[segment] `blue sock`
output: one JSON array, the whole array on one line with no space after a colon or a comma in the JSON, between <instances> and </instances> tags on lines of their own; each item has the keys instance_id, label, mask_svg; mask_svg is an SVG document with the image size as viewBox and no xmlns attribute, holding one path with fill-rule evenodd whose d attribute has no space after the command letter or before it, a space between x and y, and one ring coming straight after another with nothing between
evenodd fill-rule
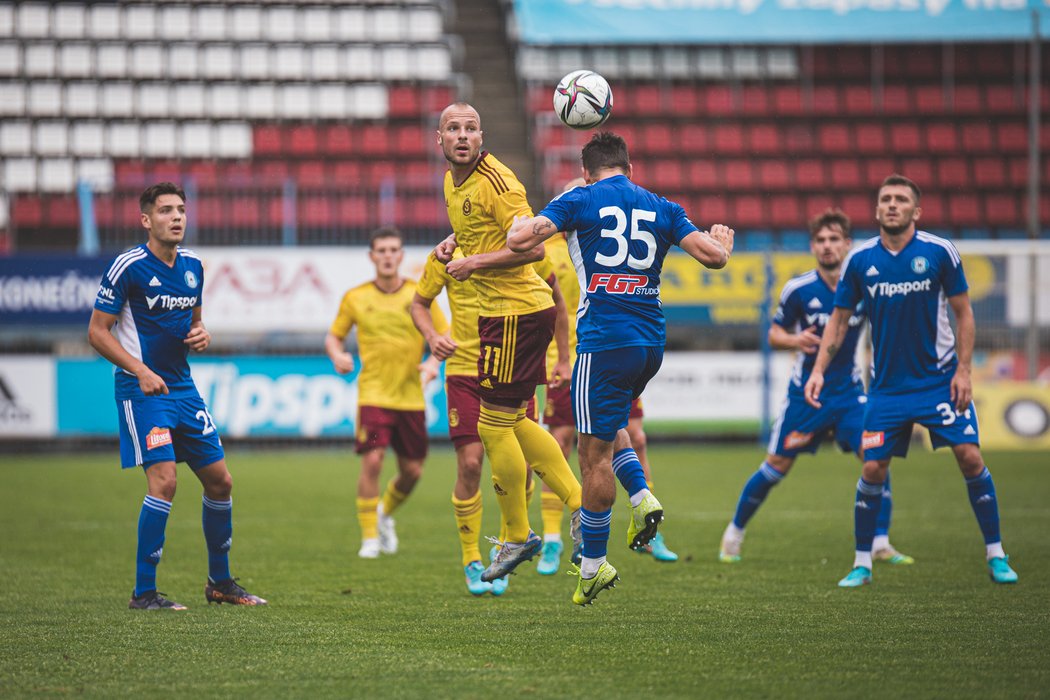
<instances>
[{"instance_id":1,"label":"blue sock","mask_svg":"<svg viewBox=\"0 0 1050 700\"><path fill-rule=\"evenodd\" d=\"M862 478L858 479L855 509L855 530L856 550L862 552L870 552L872 548L880 506L882 498L883 484L875 484L867 482Z\"/></svg>"},{"instance_id":2,"label":"blue sock","mask_svg":"<svg viewBox=\"0 0 1050 700\"><path fill-rule=\"evenodd\" d=\"M888 535L892 514L892 499L889 473L887 472L886 480L883 484L881 504L878 513L875 532L876 536L884 536Z\"/></svg>"},{"instance_id":3,"label":"blue sock","mask_svg":"<svg viewBox=\"0 0 1050 700\"><path fill-rule=\"evenodd\" d=\"M993 544L1001 541L999 515L995 487L989 471L986 466L979 475L966 481L970 502L984 538L986 544Z\"/></svg>"},{"instance_id":4,"label":"blue sock","mask_svg":"<svg viewBox=\"0 0 1050 700\"><path fill-rule=\"evenodd\" d=\"M733 520L734 525L739 529L743 529L766 498L771 488L780 482L785 475L776 470L768 462L764 462L746 483L741 493Z\"/></svg>"},{"instance_id":5,"label":"blue sock","mask_svg":"<svg viewBox=\"0 0 1050 700\"><path fill-rule=\"evenodd\" d=\"M581 529L583 542L583 557L594 559L606 556L609 537L610 533L611 509L600 512L592 512L581 507L580 514Z\"/></svg>"},{"instance_id":6,"label":"blue sock","mask_svg":"<svg viewBox=\"0 0 1050 700\"><path fill-rule=\"evenodd\" d=\"M232 499L219 501L203 496L202 518L204 534L208 550L209 568L209 578L211 582L225 581L231 578L229 566L229 552L232 542Z\"/></svg>"},{"instance_id":7,"label":"blue sock","mask_svg":"<svg viewBox=\"0 0 1050 700\"><path fill-rule=\"evenodd\" d=\"M648 487L644 475L644 470L633 448L625 448L615 453L612 460L612 470L630 497Z\"/></svg>"},{"instance_id":8,"label":"blue sock","mask_svg":"<svg viewBox=\"0 0 1050 700\"><path fill-rule=\"evenodd\" d=\"M136 575L135 596L139 596L148 591L156 589L156 570L161 558L165 537L165 529L171 506L170 502L147 495L144 499L139 518L136 563Z\"/></svg>"}]
</instances>

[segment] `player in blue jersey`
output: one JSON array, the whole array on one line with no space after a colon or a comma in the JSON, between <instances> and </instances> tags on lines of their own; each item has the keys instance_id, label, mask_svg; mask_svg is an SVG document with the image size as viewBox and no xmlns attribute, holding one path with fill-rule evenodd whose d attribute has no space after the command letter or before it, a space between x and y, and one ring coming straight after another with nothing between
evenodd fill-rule
<instances>
[{"instance_id":1,"label":"player in blue jersey","mask_svg":"<svg viewBox=\"0 0 1050 700\"><path fill-rule=\"evenodd\" d=\"M810 220L810 248L817 261L817 268L788 281L782 291L779 304L768 334L770 345L775 348L797 350L798 354L781 412L772 432L765 460L743 487L733 519L727 526L721 541L719 560L724 563L738 563L746 526L770 492L788 473L800 453L815 453L822 442L834 430L834 438L841 448L859 455L866 398L854 360L856 349L866 317L863 301L858 302L848 319L848 328L840 350L826 369L823 408L817 409L806 404L803 389L814 363L821 337L834 306L834 294L843 261L851 247L850 220L842 210L830 209ZM874 546L873 558L896 564L912 564L914 559L896 551L890 543L888 534L892 505L887 473Z\"/></svg>"},{"instance_id":2,"label":"player in blue jersey","mask_svg":"<svg viewBox=\"0 0 1050 700\"><path fill-rule=\"evenodd\" d=\"M732 251L733 230L723 225L712 226L710 232L699 232L681 207L632 183L628 148L622 138L610 132L598 132L582 150L583 177L588 184L558 195L537 217L517 219L508 236L508 246L517 252L526 250L564 230L581 285L580 305L577 314L578 353L572 380L574 416L579 437L578 453L583 481L582 529L583 555L573 602L584 606L618 579L616 569L606 559L610 520L617 477L631 497L632 515L628 531L628 545L636 550L654 538L664 509L647 488L644 473L625 430L631 405L660 367L665 343L665 323L659 298L661 264L671 245L677 245L709 269L724 268Z\"/></svg>"},{"instance_id":3,"label":"player in blue jersey","mask_svg":"<svg viewBox=\"0 0 1050 700\"><path fill-rule=\"evenodd\" d=\"M244 590L230 575L228 554L232 539L232 480L225 462L223 448L209 411L194 384L187 360L188 351L202 352L210 345L210 336L201 319L202 262L196 254L179 246L185 234L186 218L185 193L177 186L166 181L146 189L140 198L141 224L149 233L148 241L118 256L103 277L89 324L88 339L95 351L114 364L115 390L119 424L121 464L124 468L143 466L148 485L138 524L136 583L129 605L130 609L187 609L156 591L156 570L162 555L167 521L176 489L176 462L186 462L203 485L203 529L208 551L209 573L204 595L209 602L256 605L268 602Z\"/></svg>"},{"instance_id":4,"label":"player in blue jersey","mask_svg":"<svg viewBox=\"0 0 1050 700\"><path fill-rule=\"evenodd\" d=\"M927 427L933 447L950 446L966 482L970 502L985 540L987 565L993 582L1014 583L1019 578L1009 565L1001 542L998 506L994 484L979 449L979 427L972 399L971 370L975 325L961 258L950 241L915 229L921 213L919 187L905 176L891 175L884 180L877 195L876 216L881 233L855 249L846 259L835 297L835 308L825 330L814 366L804 389L806 400L819 409L828 368L842 348L852 310L863 301L871 323L874 363L862 438L863 468L858 484L854 513L856 548L853 570L838 583L843 587L857 587L871 582L872 546L883 489L892 457L907 455L913 423ZM956 318L957 334L953 334L948 315L949 305Z\"/></svg>"}]
</instances>

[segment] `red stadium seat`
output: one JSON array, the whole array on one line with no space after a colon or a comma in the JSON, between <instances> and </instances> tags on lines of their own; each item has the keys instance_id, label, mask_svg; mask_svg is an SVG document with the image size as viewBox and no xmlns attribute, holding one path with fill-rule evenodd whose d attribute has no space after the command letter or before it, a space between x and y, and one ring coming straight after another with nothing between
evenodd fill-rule
<instances>
[{"instance_id":1,"label":"red stadium seat","mask_svg":"<svg viewBox=\"0 0 1050 700\"><path fill-rule=\"evenodd\" d=\"M252 184L256 181L257 176L256 171L257 164L249 160L226 162L222 163L221 177L224 184L231 187L241 187Z\"/></svg>"},{"instance_id":2,"label":"red stadium seat","mask_svg":"<svg viewBox=\"0 0 1050 700\"><path fill-rule=\"evenodd\" d=\"M854 227L858 227L867 226L869 222L873 221L875 206L875 198L873 194L854 192L842 196L839 201L839 205L846 214L850 217Z\"/></svg>"},{"instance_id":3,"label":"red stadium seat","mask_svg":"<svg viewBox=\"0 0 1050 700\"><path fill-rule=\"evenodd\" d=\"M185 167L186 175L193 180L198 187L213 188L220 184L227 184L220 182L218 165L216 161L207 160L205 161L195 161L188 163Z\"/></svg>"},{"instance_id":4,"label":"red stadium seat","mask_svg":"<svg viewBox=\"0 0 1050 700\"><path fill-rule=\"evenodd\" d=\"M360 162L356 161L338 161L333 164L331 173L332 183L335 187L340 188L348 186L359 185L363 183L363 168Z\"/></svg>"},{"instance_id":5,"label":"red stadium seat","mask_svg":"<svg viewBox=\"0 0 1050 700\"><path fill-rule=\"evenodd\" d=\"M448 223L447 214L440 199L432 196L418 196L410 199L408 203L407 223L412 226L432 228L447 227Z\"/></svg>"},{"instance_id":6,"label":"red stadium seat","mask_svg":"<svg viewBox=\"0 0 1050 700\"><path fill-rule=\"evenodd\" d=\"M663 102L660 87L655 85L637 85L631 90L622 91L619 93L630 97L625 101L629 106L629 111L625 113L647 116L664 113ZM621 102L617 99L615 106L618 110Z\"/></svg>"},{"instance_id":7,"label":"red stadium seat","mask_svg":"<svg viewBox=\"0 0 1050 700\"><path fill-rule=\"evenodd\" d=\"M385 155L391 152L390 135L390 130L386 125L372 124L363 127L359 132L360 152L369 155Z\"/></svg>"},{"instance_id":8,"label":"red stadium seat","mask_svg":"<svg viewBox=\"0 0 1050 700\"><path fill-rule=\"evenodd\" d=\"M910 122L901 121L890 124L890 147L894 152L901 153L914 153L921 150L921 141L920 130L917 124Z\"/></svg>"},{"instance_id":9,"label":"red stadium seat","mask_svg":"<svg viewBox=\"0 0 1050 700\"><path fill-rule=\"evenodd\" d=\"M666 154L676 151L677 147L670 125L665 123L641 125L641 153Z\"/></svg>"},{"instance_id":10,"label":"red stadium seat","mask_svg":"<svg viewBox=\"0 0 1050 700\"><path fill-rule=\"evenodd\" d=\"M882 122L866 122L858 124L855 128L855 145L857 152L865 154L880 154L886 152L888 145L886 137L886 131Z\"/></svg>"},{"instance_id":11,"label":"red stadium seat","mask_svg":"<svg viewBox=\"0 0 1050 700\"><path fill-rule=\"evenodd\" d=\"M349 155L355 152L356 148L353 131L348 126L340 124L326 126L322 133L322 147L324 154L329 157L334 156L344 156Z\"/></svg>"},{"instance_id":12,"label":"red stadium seat","mask_svg":"<svg viewBox=\"0 0 1050 700\"><path fill-rule=\"evenodd\" d=\"M304 188L319 188L330 184L331 180L330 176L324 161L306 161L296 164L293 168L295 178L299 187Z\"/></svg>"},{"instance_id":13,"label":"red stadium seat","mask_svg":"<svg viewBox=\"0 0 1050 700\"><path fill-rule=\"evenodd\" d=\"M759 165L758 178L759 184L763 189L772 190L785 190L789 188L791 183L787 161L782 160L761 161Z\"/></svg>"},{"instance_id":14,"label":"red stadium seat","mask_svg":"<svg viewBox=\"0 0 1050 700\"><path fill-rule=\"evenodd\" d=\"M789 228L798 227L805 224L806 218L799 205L799 200L795 194L778 194L769 198L769 225L779 228Z\"/></svg>"},{"instance_id":15,"label":"red stadium seat","mask_svg":"<svg viewBox=\"0 0 1050 700\"><path fill-rule=\"evenodd\" d=\"M827 154L834 155L849 153L852 149L852 145L848 126L844 123L829 123L818 126L818 144L821 151Z\"/></svg>"},{"instance_id":16,"label":"red stadium seat","mask_svg":"<svg viewBox=\"0 0 1050 700\"><path fill-rule=\"evenodd\" d=\"M948 196L948 219L951 224L957 226L978 226L984 224L979 199L970 193L953 193Z\"/></svg>"},{"instance_id":17,"label":"red stadium seat","mask_svg":"<svg viewBox=\"0 0 1050 700\"><path fill-rule=\"evenodd\" d=\"M740 113L749 116L765 116L770 113L770 97L769 90L763 86L759 85L750 85L743 88L741 95Z\"/></svg>"},{"instance_id":18,"label":"red stadium seat","mask_svg":"<svg viewBox=\"0 0 1050 700\"><path fill-rule=\"evenodd\" d=\"M810 96L810 110L813 114L832 116L838 116L842 110L841 96L838 88L833 86L825 85L813 87Z\"/></svg>"},{"instance_id":19,"label":"red stadium seat","mask_svg":"<svg viewBox=\"0 0 1050 700\"><path fill-rule=\"evenodd\" d=\"M319 142L317 130L313 125L306 124L293 127L288 136L288 153L294 156L305 157L309 157L317 154L319 147Z\"/></svg>"},{"instance_id":20,"label":"red stadium seat","mask_svg":"<svg viewBox=\"0 0 1050 700\"><path fill-rule=\"evenodd\" d=\"M1008 159L1007 166L1007 171L1008 181L1011 186L1020 187L1026 186L1028 181L1028 161L1026 156L1016 156Z\"/></svg>"},{"instance_id":21,"label":"red stadium seat","mask_svg":"<svg viewBox=\"0 0 1050 700\"><path fill-rule=\"evenodd\" d=\"M367 179L376 186L381 186L386 179L396 180L399 172L399 163L392 161L381 160L379 161L370 161L366 166Z\"/></svg>"},{"instance_id":22,"label":"red stadium seat","mask_svg":"<svg viewBox=\"0 0 1050 700\"><path fill-rule=\"evenodd\" d=\"M39 195L15 195L12 205L11 218L16 227L39 227L43 224L44 218L44 207Z\"/></svg>"},{"instance_id":23,"label":"red stadium seat","mask_svg":"<svg viewBox=\"0 0 1050 700\"><path fill-rule=\"evenodd\" d=\"M423 114L434 113L438 113L454 101L455 96L452 87L445 85L438 85L434 86L429 86L423 89L421 95L421 110ZM546 109L552 109L552 101L553 88L548 92Z\"/></svg>"},{"instance_id":24,"label":"red stadium seat","mask_svg":"<svg viewBox=\"0 0 1050 700\"><path fill-rule=\"evenodd\" d=\"M418 116L421 112L421 104L419 91L416 87L410 86L391 86L388 90L388 112L390 117L409 117Z\"/></svg>"},{"instance_id":25,"label":"red stadium seat","mask_svg":"<svg viewBox=\"0 0 1050 700\"><path fill-rule=\"evenodd\" d=\"M803 213L805 218L807 219L817 215L832 207L841 206L835 197L827 193L814 194L807 195L804 200L804 206Z\"/></svg>"},{"instance_id":26,"label":"red stadium seat","mask_svg":"<svg viewBox=\"0 0 1050 700\"><path fill-rule=\"evenodd\" d=\"M808 120L804 123L796 123L788 125L783 134L783 148L785 152L803 155L808 155L813 153L817 147L815 132L811 123Z\"/></svg>"},{"instance_id":27,"label":"red stadium seat","mask_svg":"<svg viewBox=\"0 0 1050 700\"><path fill-rule=\"evenodd\" d=\"M150 177L155 182L169 181L178 182L183 178L184 170L183 164L176 160L155 160L150 165Z\"/></svg>"},{"instance_id":28,"label":"red stadium seat","mask_svg":"<svg viewBox=\"0 0 1050 700\"><path fill-rule=\"evenodd\" d=\"M685 182L683 175L683 169L680 161L672 158L666 158L653 161L648 173L647 182L652 183L652 189L666 192L682 189Z\"/></svg>"},{"instance_id":29,"label":"red stadium seat","mask_svg":"<svg viewBox=\"0 0 1050 700\"><path fill-rule=\"evenodd\" d=\"M253 156L282 155L284 151L283 134L281 127L269 125L257 125L253 130Z\"/></svg>"},{"instance_id":30,"label":"red stadium seat","mask_svg":"<svg viewBox=\"0 0 1050 700\"><path fill-rule=\"evenodd\" d=\"M861 173L861 168L858 161L850 158L836 158L831 160L830 167L830 176L831 180L830 184L835 188L840 190L845 189L855 189L865 186Z\"/></svg>"},{"instance_id":31,"label":"red stadium seat","mask_svg":"<svg viewBox=\"0 0 1050 700\"><path fill-rule=\"evenodd\" d=\"M874 102L872 92L870 87L866 85L850 85L845 88L844 95L844 109L846 113L853 115L871 115L874 111Z\"/></svg>"},{"instance_id":32,"label":"red stadium seat","mask_svg":"<svg viewBox=\"0 0 1050 700\"><path fill-rule=\"evenodd\" d=\"M951 122L932 122L926 126L926 136L925 140L927 149L934 153L948 153L955 152L958 148L958 141L956 131L955 124Z\"/></svg>"},{"instance_id":33,"label":"red stadium seat","mask_svg":"<svg viewBox=\"0 0 1050 700\"><path fill-rule=\"evenodd\" d=\"M1007 185L1006 166L1002 158L993 156L977 158L973 162L973 180L976 185L981 188L994 189L1001 188Z\"/></svg>"},{"instance_id":34,"label":"red stadium seat","mask_svg":"<svg viewBox=\"0 0 1050 700\"><path fill-rule=\"evenodd\" d=\"M759 227L766 226L768 222L764 209L762 196L751 194L743 194L732 198L732 224L735 228L740 227Z\"/></svg>"},{"instance_id":35,"label":"red stadium seat","mask_svg":"<svg viewBox=\"0 0 1050 700\"><path fill-rule=\"evenodd\" d=\"M996 124L995 131L995 141L999 150L1011 153L1015 153L1026 152L1028 147L1028 135L1026 125L1020 122L1001 122Z\"/></svg>"},{"instance_id":36,"label":"red stadium seat","mask_svg":"<svg viewBox=\"0 0 1050 700\"><path fill-rule=\"evenodd\" d=\"M773 89L773 105L774 113L781 116L793 116L802 114L804 110L801 90L798 85L779 85Z\"/></svg>"},{"instance_id":37,"label":"red stadium seat","mask_svg":"<svg viewBox=\"0 0 1050 700\"><path fill-rule=\"evenodd\" d=\"M827 181L825 173L825 161L822 159L802 159L795 162L795 186L801 189L822 189L827 185Z\"/></svg>"},{"instance_id":38,"label":"red stadium seat","mask_svg":"<svg viewBox=\"0 0 1050 700\"><path fill-rule=\"evenodd\" d=\"M678 141L678 146L684 154L699 154L706 153L709 149L709 142L707 129L704 125L693 123L689 123L678 128L676 132Z\"/></svg>"},{"instance_id":39,"label":"red stadium seat","mask_svg":"<svg viewBox=\"0 0 1050 700\"><path fill-rule=\"evenodd\" d=\"M1006 227L1023 226L1026 220L1027 213L1022 206L1021 198L1014 193L1008 192L987 193L984 197L984 212L987 226Z\"/></svg>"},{"instance_id":40,"label":"red stadium seat","mask_svg":"<svg viewBox=\"0 0 1050 700\"><path fill-rule=\"evenodd\" d=\"M994 114L1023 114L1021 95L1014 87L1008 84L990 84L985 87L984 107L987 112Z\"/></svg>"},{"instance_id":41,"label":"red stadium seat","mask_svg":"<svg viewBox=\"0 0 1050 700\"><path fill-rule=\"evenodd\" d=\"M694 191L709 191L722 188L723 184L717 173L715 161L711 160L697 159L688 162L687 169L687 176L689 184Z\"/></svg>"},{"instance_id":42,"label":"red stadium seat","mask_svg":"<svg viewBox=\"0 0 1050 700\"><path fill-rule=\"evenodd\" d=\"M972 180L970 176L967 159L962 157L949 157L940 159L936 166L936 177L938 186L942 189L965 188L972 185Z\"/></svg>"},{"instance_id":43,"label":"red stadium seat","mask_svg":"<svg viewBox=\"0 0 1050 700\"><path fill-rule=\"evenodd\" d=\"M969 153L984 153L992 151L993 147L993 143L992 132L988 122L982 120L963 124L962 129L962 149Z\"/></svg>"},{"instance_id":44,"label":"red stadium seat","mask_svg":"<svg viewBox=\"0 0 1050 700\"><path fill-rule=\"evenodd\" d=\"M892 158L872 158L864 161L864 182L866 186L874 190L887 176L897 171L896 164Z\"/></svg>"},{"instance_id":45,"label":"red stadium seat","mask_svg":"<svg viewBox=\"0 0 1050 700\"><path fill-rule=\"evenodd\" d=\"M943 197L940 194L924 192L921 201L922 214L921 219L921 228L928 229L947 225L953 223L947 219Z\"/></svg>"},{"instance_id":46,"label":"red stadium seat","mask_svg":"<svg viewBox=\"0 0 1050 700\"><path fill-rule=\"evenodd\" d=\"M258 228L261 223L261 217L259 201L255 196L235 196L229 200L229 209L230 219L229 223L236 228Z\"/></svg>"},{"instance_id":47,"label":"red stadium seat","mask_svg":"<svg viewBox=\"0 0 1050 700\"><path fill-rule=\"evenodd\" d=\"M426 136L422 127L418 125L403 125L396 128L396 135L395 152L402 156L423 156L427 155L427 147Z\"/></svg>"},{"instance_id":48,"label":"red stadium seat","mask_svg":"<svg viewBox=\"0 0 1050 700\"><path fill-rule=\"evenodd\" d=\"M193 209L189 211L191 227L194 223L197 227L209 229L221 227L228 224L223 198L212 196L204 195L198 197L196 201L191 203Z\"/></svg>"},{"instance_id":49,"label":"red stadium seat","mask_svg":"<svg viewBox=\"0 0 1050 700\"><path fill-rule=\"evenodd\" d=\"M938 115L942 114L946 111L945 98L944 92L939 84L933 85L916 85L913 89L915 100L915 109L917 113L925 115Z\"/></svg>"},{"instance_id":50,"label":"red stadium seat","mask_svg":"<svg viewBox=\"0 0 1050 700\"><path fill-rule=\"evenodd\" d=\"M138 185L145 182L149 179L147 175L147 166L145 162L140 160L135 160L119 159L114 162L114 179L117 184L125 184Z\"/></svg>"},{"instance_id":51,"label":"red stadium seat","mask_svg":"<svg viewBox=\"0 0 1050 700\"><path fill-rule=\"evenodd\" d=\"M782 150L780 138L780 132L776 124L771 123L757 123L752 125L749 130L749 145L752 152L758 154L779 154Z\"/></svg>"},{"instance_id":52,"label":"red stadium seat","mask_svg":"<svg viewBox=\"0 0 1050 700\"><path fill-rule=\"evenodd\" d=\"M336 212L336 220L340 226L352 228L361 228L371 225L370 215L371 209L365 196L353 194L337 197Z\"/></svg>"},{"instance_id":53,"label":"red stadium seat","mask_svg":"<svg viewBox=\"0 0 1050 700\"><path fill-rule=\"evenodd\" d=\"M750 190L754 189L755 182L751 160L747 159L734 159L725 161L724 172L724 183L726 188L732 190Z\"/></svg>"},{"instance_id":54,"label":"red stadium seat","mask_svg":"<svg viewBox=\"0 0 1050 700\"><path fill-rule=\"evenodd\" d=\"M713 139L712 147L714 151L727 154L739 154L745 152L742 126L736 123L731 123L727 124L720 124L715 126L712 133Z\"/></svg>"},{"instance_id":55,"label":"red stadium seat","mask_svg":"<svg viewBox=\"0 0 1050 700\"><path fill-rule=\"evenodd\" d=\"M927 188L933 181L933 169L929 158L923 157L921 158L908 158L903 161L900 173L911 179L919 185L920 189Z\"/></svg>"},{"instance_id":56,"label":"red stadium seat","mask_svg":"<svg viewBox=\"0 0 1050 700\"><path fill-rule=\"evenodd\" d=\"M693 219L712 223L723 222L732 226L737 223L730 218L726 197L719 195L707 195L699 198L698 203L690 214ZM705 226L708 224L699 224Z\"/></svg>"},{"instance_id":57,"label":"red stadium seat","mask_svg":"<svg viewBox=\"0 0 1050 700\"><path fill-rule=\"evenodd\" d=\"M955 85L952 95L952 102L954 111L958 114L973 115L981 114L983 110L981 91L977 85L967 84Z\"/></svg>"},{"instance_id":58,"label":"red stadium seat","mask_svg":"<svg viewBox=\"0 0 1050 700\"><path fill-rule=\"evenodd\" d=\"M282 196L274 196L264 200L263 205L266 219L274 225L281 226L285 219L284 204L284 200Z\"/></svg>"},{"instance_id":59,"label":"red stadium seat","mask_svg":"<svg viewBox=\"0 0 1050 700\"><path fill-rule=\"evenodd\" d=\"M1010 79L1014 72L1013 64L1015 47L1012 45L994 44L971 46L966 52L956 52L957 56L962 53L966 53L972 61L965 72L958 73L962 75L978 75L985 78L1002 79Z\"/></svg>"},{"instance_id":60,"label":"red stadium seat","mask_svg":"<svg viewBox=\"0 0 1050 700\"><path fill-rule=\"evenodd\" d=\"M324 195L306 196L300 199L298 210L298 221L302 226L326 228L332 227L335 223L335 208L333 204L333 197Z\"/></svg>"},{"instance_id":61,"label":"red stadium seat","mask_svg":"<svg viewBox=\"0 0 1050 700\"><path fill-rule=\"evenodd\" d=\"M911 92L908 87L901 85L887 85L882 89L879 102L882 113L892 115L912 115L914 111Z\"/></svg>"},{"instance_id":62,"label":"red stadium seat","mask_svg":"<svg viewBox=\"0 0 1050 700\"><path fill-rule=\"evenodd\" d=\"M736 112L732 91L729 87L720 85L707 86L704 97L704 112L709 116L734 116Z\"/></svg>"},{"instance_id":63,"label":"red stadium seat","mask_svg":"<svg viewBox=\"0 0 1050 700\"><path fill-rule=\"evenodd\" d=\"M921 79L935 79L941 76L942 59L940 45L902 44L887 46L884 53L884 69L886 75L910 80Z\"/></svg>"},{"instance_id":64,"label":"red stadium seat","mask_svg":"<svg viewBox=\"0 0 1050 700\"><path fill-rule=\"evenodd\" d=\"M695 86L691 85L678 85L671 87L669 97L669 111L672 115L679 116L695 116L703 113L700 108L701 102L701 96Z\"/></svg>"}]
</instances>

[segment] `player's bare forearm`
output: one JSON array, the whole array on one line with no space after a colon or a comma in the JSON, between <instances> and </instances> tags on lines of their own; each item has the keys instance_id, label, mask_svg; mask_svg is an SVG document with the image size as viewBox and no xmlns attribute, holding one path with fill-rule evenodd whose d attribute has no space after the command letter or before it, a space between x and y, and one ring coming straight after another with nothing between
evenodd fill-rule
<instances>
[{"instance_id":1,"label":"player's bare forearm","mask_svg":"<svg viewBox=\"0 0 1050 700\"><path fill-rule=\"evenodd\" d=\"M726 266L732 253L735 231L724 225L716 224L707 232L694 231L683 238L679 244L680 248L706 267L710 269L720 269Z\"/></svg>"},{"instance_id":2,"label":"player's bare forearm","mask_svg":"<svg viewBox=\"0 0 1050 700\"><path fill-rule=\"evenodd\" d=\"M818 371L822 374L832 359L841 347L848 328L848 321L850 314L850 309L836 307L831 315L823 333L813 369L814 373Z\"/></svg>"},{"instance_id":3,"label":"player's bare forearm","mask_svg":"<svg viewBox=\"0 0 1050 700\"><path fill-rule=\"evenodd\" d=\"M568 345L569 325L567 306L559 284L556 278L552 276L550 281L556 312L556 319L554 337L559 362L569 363L569 349Z\"/></svg>"},{"instance_id":4,"label":"player's bare forearm","mask_svg":"<svg viewBox=\"0 0 1050 700\"><path fill-rule=\"evenodd\" d=\"M543 259L545 252L544 245L541 243L528 250L520 252L512 250L507 246L496 251L481 253L470 256L472 263L473 271L484 269L505 269L523 266Z\"/></svg>"},{"instance_id":5,"label":"player's bare forearm","mask_svg":"<svg viewBox=\"0 0 1050 700\"><path fill-rule=\"evenodd\" d=\"M558 229L546 216L535 216L537 217L516 218L508 232L507 243L509 248L513 251L522 253L530 250L558 233Z\"/></svg>"},{"instance_id":6,"label":"player's bare forearm","mask_svg":"<svg viewBox=\"0 0 1050 700\"><path fill-rule=\"evenodd\" d=\"M344 343L344 338L340 338L329 332L325 338L324 344L326 353L330 359L334 368L338 374L347 374L353 371L354 365L352 356L346 351Z\"/></svg>"},{"instance_id":7,"label":"player's bare forearm","mask_svg":"<svg viewBox=\"0 0 1050 700\"><path fill-rule=\"evenodd\" d=\"M429 338L436 333L431 314L431 307L433 300L423 297L416 292L410 305L410 316L415 326L422 336L429 344Z\"/></svg>"}]
</instances>

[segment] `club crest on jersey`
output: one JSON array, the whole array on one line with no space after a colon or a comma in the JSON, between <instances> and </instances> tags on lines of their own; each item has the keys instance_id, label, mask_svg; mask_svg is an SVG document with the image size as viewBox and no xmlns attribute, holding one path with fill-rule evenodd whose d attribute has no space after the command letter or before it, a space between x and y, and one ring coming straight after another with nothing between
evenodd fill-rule
<instances>
[{"instance_id":1,"label":"club crest on jersey","mask_svg":"<svg viewBox=\"0 0 1050 700\"><path fill-rule=\"evenodd\" d=\"M884 444L885 438L885 433L881 431L877 432L871 432L865 431L862 435L862 441L861 445L862 449L870 449L880 447Z\"/></svg>"},{"instance_id":2,"label":"club crest on jersey","mask_svg":"<svg viewBox=\"0 0 1050 700\"><path fill-rule=\"evenodd\" d=\"M187 270L184 275L185 283L191 288L196 288L198 285L198 279L193 271Z\"/></svg>"},{"instance_id":3,"label":"club crest on jersey","mask_svg":"<svg viewBox=\"0 0 1050 700\"><path fill-rule=\"evenodd\" d=\"M468 196L464 201L462 207L462 212L464 216L469 216L472 210L472 205Z\"/></svg>"},{"instance_id":4,"label":"club crest on jersey","mask_svg":"<svg viewBox=\"0 0 1050 700\"><path fill-rule=\"evenodd\" d=\"M146 442L147 450L151 450L164 445L170 445L172 441L170 430L166 428L155 427L150 430L146 437Z\"/></svg>"},{"instance_id":5,"label":"club crest on jersey","mask_svg":"<svg viewBox=\"0 0 1050 700\"><path fill-rule=\"evenodd\" d=\"M928 269L929 264L927 259L922 256L916 256L911 261L910 265L913 272L917 274L924 274Z\"/></svg>"},{"instance_id":6,"label":"club crest on jersey","mask_svg":"<svg viewBox=\"0 0 1050 700\"><path fill-rule=\"evenodd\" d=\"M592 273L586 292L591 293L603 288L608 294L635 294L644 293L637 290L647 287L648 281L648 276L613 273Z\"/></svg>"}]
</instances>

